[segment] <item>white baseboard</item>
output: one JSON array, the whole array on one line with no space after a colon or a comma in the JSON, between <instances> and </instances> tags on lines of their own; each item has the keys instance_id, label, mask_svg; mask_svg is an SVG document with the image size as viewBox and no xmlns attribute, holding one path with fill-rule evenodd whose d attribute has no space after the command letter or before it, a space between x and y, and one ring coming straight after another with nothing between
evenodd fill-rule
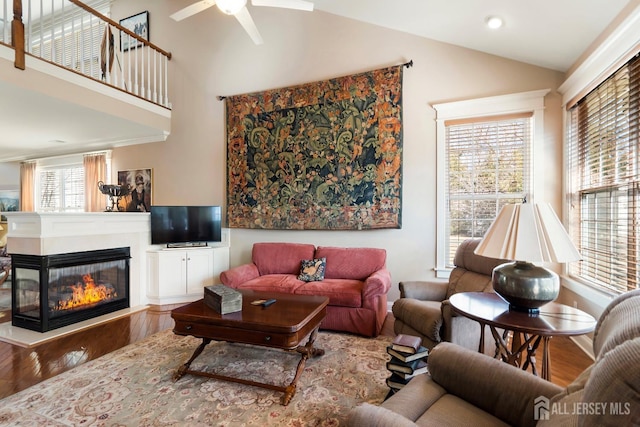
<instances>
[{"instance_id":1,"label":"white baseboard","mask_svg":"<svg viewBox=\"0 0 640 427\"><path fill-rule=\"evenodd\" d=\"M593 350L593 342L591 338L587 335L582 335L578 336L574 336L569 338L586 354L593 360L595 361L595 356Z\"/></svg>"}]
</instances>

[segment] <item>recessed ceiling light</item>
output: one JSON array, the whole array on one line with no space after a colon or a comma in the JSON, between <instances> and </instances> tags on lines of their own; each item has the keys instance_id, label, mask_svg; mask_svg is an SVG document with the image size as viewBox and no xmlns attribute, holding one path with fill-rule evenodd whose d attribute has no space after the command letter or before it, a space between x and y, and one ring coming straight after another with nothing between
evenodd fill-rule
<instances>
[{"instance_id":1,"label":"recessed ceiling light","mask_svg":"<svg viewBox=\"0 0 640 427\"><path fill-rule=\"evenodd\" d=\"M488 16L485 20L487 26L492 29L497 29L503 26L503 22L504 23L502 18L498 16Z\"/></svg>"}]
</instances>

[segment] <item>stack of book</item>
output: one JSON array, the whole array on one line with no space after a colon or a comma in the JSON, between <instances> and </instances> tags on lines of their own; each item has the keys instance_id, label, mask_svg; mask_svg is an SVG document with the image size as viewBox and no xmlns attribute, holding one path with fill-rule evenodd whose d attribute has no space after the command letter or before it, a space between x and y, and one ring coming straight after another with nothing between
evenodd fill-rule
<instances>
[{"instance_id":1,"label":"stack of book","mask_svg":"<svg viewBox=\"0 0 640 427\"><path fill-rule=\"evenodd\" d=\"M387 364L387 369L391 372L391 376L387 378L386 383L390 388L392 393L404 387L413 377L427 372L427 365L428 349L421 345L421 338L416 336L400 334L396 336L391 345L387 347L387 353L392 357Z\"/></svg>"}]
</instances>

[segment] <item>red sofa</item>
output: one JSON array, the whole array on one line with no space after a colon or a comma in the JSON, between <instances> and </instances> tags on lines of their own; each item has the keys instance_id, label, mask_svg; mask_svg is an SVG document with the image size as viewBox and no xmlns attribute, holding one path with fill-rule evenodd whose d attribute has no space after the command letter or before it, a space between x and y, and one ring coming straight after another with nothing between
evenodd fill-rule
<instances>
[{"instance_id":1,"label":"red sofa","mask_svg":"<svg viewBox=\"0 0 640 427\"><path fill-rule=\"evenodd\" d=\"M304 295L320 295L329 297L326 319L321 323L321 329L349 332L371 337L379 335L387 313L387 294L390 288L391 280L390 274L386 267L386 253L385 249L369 248L316 247L311 244L283 243L255 243L252 250L252 262L235 267L221 273L220 277L223 284L232 288L289 293ZM301 261L326 258L326 265L323 281L304 281L297 279L301 269Z\"/></svg>"}]
</instances>

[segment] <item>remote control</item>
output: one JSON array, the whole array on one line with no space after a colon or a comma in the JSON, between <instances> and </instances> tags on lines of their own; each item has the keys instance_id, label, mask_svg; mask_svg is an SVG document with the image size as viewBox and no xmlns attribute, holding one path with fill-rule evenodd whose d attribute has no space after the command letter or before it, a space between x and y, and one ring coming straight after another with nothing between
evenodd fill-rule
<instances>
[{"instance_id":1,"label":"remote control","mask_svg":"<svg viewBox=\"0 0 640 427\"><path fill-rule=\"evenodd\" d=\"M275 303L276 301L276 299L270 299L265 301L261 304L263 307L267 307Z\"/></svg>"}]
</instances>

